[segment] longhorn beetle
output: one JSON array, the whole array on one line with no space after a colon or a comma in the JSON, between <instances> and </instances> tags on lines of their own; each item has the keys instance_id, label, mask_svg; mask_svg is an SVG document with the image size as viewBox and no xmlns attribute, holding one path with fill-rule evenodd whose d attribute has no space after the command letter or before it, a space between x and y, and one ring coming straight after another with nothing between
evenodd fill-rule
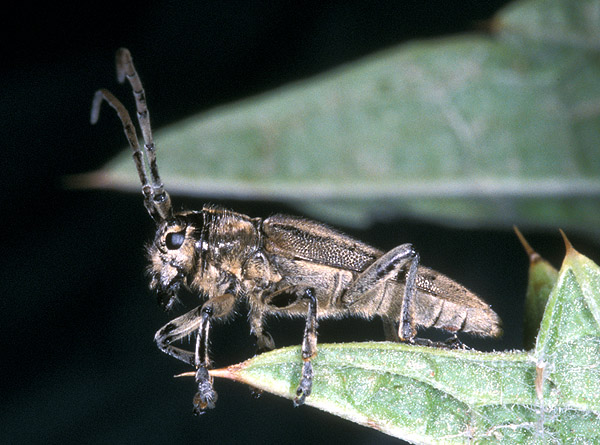
<instances>
[{"instance_id":1,"label":"longhorn beetle","mask_svg":"<svg viewBox=\"0 0 600 445\"><path fill-rule=\"evenodd\" d=\"M439 272L419 265L419 255L411 244L402 244L387 252L381 251L321 223L298 217L277 214L265 219L255 218L214 206L204 206L202 210L174 212L169 195L165 190L158 173L156 156L144 91L128 50L119 49L116 56L118 79L121 83L127 78L133 90L144 146L140 147L135 127L124 105L107 90L97 90L92 106L91 121L97 123L103 99L117 112L132 150L144 197L144 204L157 226L155 238L148 248L150 288L156 291L159 303L166 309L171 309L182 287L198 294L205 303L163 326L155 335L155 341L162 351L195 367L198 391L194 399L194 412L199 414L215 406L217 396L208 370L211 364L208 349L211 323L232 314L238 300L246 300L249 306L250 333L255 336L259 353L275 348L272 337L264 330L263 321L269 315L304 316L306 320L301 350L303 365L294 405L302 405L311 392L313 373L312 360L317 353L317 319L352 316L370 319L378 315L382 319L386 340L418 343L417 327L434 327L454 333L458 331L496 338L502 334L500 318L482 299L464 287ZM195 351L190 351L174 346L175 342L196 332Z\"/></svg>"}]
</instances>

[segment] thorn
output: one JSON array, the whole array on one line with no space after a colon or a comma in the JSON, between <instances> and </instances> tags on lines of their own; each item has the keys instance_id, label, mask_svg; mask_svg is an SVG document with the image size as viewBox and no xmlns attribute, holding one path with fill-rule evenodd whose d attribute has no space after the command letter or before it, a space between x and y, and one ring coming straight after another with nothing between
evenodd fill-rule
<instances>
[{"instance_id":1,"label":"thorn","mask_svg":"<svg viewBox=\"0 0 600 445\"><path fill-rule=\"evenodd\" d=\"M573 255L578 253L571 243L562 229L559 229L559 230L561 234L565 245L566 251L566 256Z\"/></svg>"},{"instance_id":2,"label":"thorn","mask_svg":"<svg viewBox=\"0 0 600 445\"><path fill-rule=\"evenodd\" d=\"M233 380L237 380L236 377L236 373L241 367L239 364L237 365L232 365L228 367L224 368L216 369L209 369L208 371L210 376L213 377L224 378ZM174 378L189 377L195 377L196 375L195 371L188 371L190 372L185 372L175 375L174 374Z\"/></svg>"},{"instance_id":3,"label":"thorn","mask_svg":"<svg viewBox=\"0 0 600 445\"><path fill-rule=\"evenodd\" d=\"M533 249L519 230L517 226L513 225L513 229L515 232L519 240L523 246L529 259L532 264L541 260L541 256Z\"/></svg>"},{"instance_id":4,"label":"thorn","mask_svg":"<svg viewBox=\"0 0 600 445\"><path fill-rule=\"evenodd\" d=\"M217 377L235 380L235 374L233 370L234 369L236 368L236 364L226 368L214 369L210 369L208 374L212 377Z\"/></svg>"},{"instance_id":5,"label":"thorn","mask_svg":"<svg viewBox=\"0 0 600 445\"><path fill-rule=\"evenodd\" d=\"M535 386L536 394L538 399L541 400L543 399L543 386L545 377L544 373L547 363L540 360L536 365L536 369Z\"/></svg>"}]
</instances>

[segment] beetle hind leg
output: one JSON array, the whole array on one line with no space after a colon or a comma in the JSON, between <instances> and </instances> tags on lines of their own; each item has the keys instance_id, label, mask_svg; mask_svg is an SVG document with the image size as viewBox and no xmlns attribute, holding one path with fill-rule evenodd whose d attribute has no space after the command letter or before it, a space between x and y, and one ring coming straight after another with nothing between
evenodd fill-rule
<instances>
[{"instance_id":1,"label":"beetle hind leg","mask_svg":"<svg viewBox=\"0 0 600 445\"><path fill-rule=\"evenodd\" d=\"M382 317L386 339L396 341L404 341L413 342L416 336L416 326L414 314L414 305L416 293L416 286L417 270L419 263L419 255L412 245L407 243L396 247L380 257L358 276L342 297L342 303L347 307L355 307L359 310L361 306L385 305L387 309L376 308L375 312ZM397 293L392 288L398 289L400 283L403 283L403 293L401 303L390 304L389 298Z\"/></svg>"}]
</instances>

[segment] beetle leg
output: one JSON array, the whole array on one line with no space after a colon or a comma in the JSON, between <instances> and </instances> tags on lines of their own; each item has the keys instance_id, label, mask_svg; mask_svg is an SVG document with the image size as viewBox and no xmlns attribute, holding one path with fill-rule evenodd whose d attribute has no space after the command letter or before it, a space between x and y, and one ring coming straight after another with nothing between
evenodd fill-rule
<instances>
[{"instance_id":1,"label":"beetle leg","mask_svg":"<svg viewBox=\"0 0 600 445\"><path fill-rule=\"evenodd\" d=\"M416 335L416 326L414 316L415 285L419 260L419 255L411 244L403 244L386 253L379 258L360 274L356 280L351 284L342 297L342 303L347 307L354 305L359 306L368 302L374 304L378 297L380 305L386 297L386 284L390 282L404 282L404 287L401 305L394 304L392 312L387 312L383 318L386 338L396 340L412 342ZM396 322L400 322L396 336L391 332Z\"/></svg>"},{"instance_id":2,"label":"beetle leg","mask_svg":"<svg viewBox=\"0 0 600 445\"><path fill-rule=\"evenodd\" d=\"M294 400L294 406L298 406L303 404L307 396L309 396L312 390L313 370L311 359L316 356L317 352L317 300L312 289L307 289L302 297L308 299L308 310L305 328L302 345L302 354L303 364L301 380L296 390L296 396Z\"/></svg>"},{"instance_id":3,"label":"beetle leg","mask_svg":"<svg viewBox=\"0 0 600 445\"><path fill-rule=\"evenodd\" d=\"M274 340L270 334L264 331L264 312L252 308L249 313L250 333L256 338L256 354L258 354L272 350L275 348Z\"/></svg>"},{"instance_id":4,"label":"beetle leg","mask_svg":"<svg viewBox=\"0 0 600 445\"><path fill-rule=\"evenodd\" d=\"M273 350L275 347L274 341L272 337L269 333L264 331L264 312L252 306L248 315L250 326L250 332L254 337L256 341L256 355ZM250 392L253 398L258 398L262 395L262 391L254 387L250 386Z\"/></svg>"},{"instance_id":5,"label":"beetle leg","mask_svg":"<svg viewBox=\"0 0 600 445\"><path fill-rule=\"evenodd\" d=\"M195 415L200 415L208 409L214 409L217 398L217 394L213 388L213 380L208 371L210 364L210 360L208 352L208 342L209 336L210 320L212 313L213 305L207 305L210 301L203 305L201 313L201 323L198 329L196 340L196 347L194 357L194 364L197 369L195 378L198 390L193 399L193 411Z\"/></svg>"},{"instance_id":6,"label":"beetle leg","mask_svg":"<svg viewBox=\"0 0 600 445\"><path fill-rule=\"evenodd\" d=\"M194 414L201 414L207 409L214 408L217 398L217 394L212 387L212 379L208 372L210 361L208 349L210 322L228 315L233 311L235 304L235 296L231 294L226 294L210 299L200 306L168 323L156 333L155 340L162 351L197 368L196 375L196 380L198 391L194 398ZM197 329L196 347L194 352L188 351L178 347L172 346L172 343L190 334Z\"/></svg>"},{"instance_id":7,"label":"beetle leg","mask_svg":"<svg viewBox=\"0 0 600 445\"><path fill-rule=\"evenodd\" d=\"M194 309L168 323L155 333L155 341L160 350L174 357L191 365L195 365L195 353L183 349L172 345L172 343L180 339L189 335L200 327L202 317L201 315L202 307L199 306Z\"/></svg>"},{"instance_id":8,"label":"beetle leg","mask_svg":"<svg viewBox=\"0 0 600 445\"><path fill-rule=\"evenodd\" d=\"M382 315L383 328L386 341L399 342L400 340L398 336L398 329L396 320L390 318Z\"/></svg>"}]
</instances>

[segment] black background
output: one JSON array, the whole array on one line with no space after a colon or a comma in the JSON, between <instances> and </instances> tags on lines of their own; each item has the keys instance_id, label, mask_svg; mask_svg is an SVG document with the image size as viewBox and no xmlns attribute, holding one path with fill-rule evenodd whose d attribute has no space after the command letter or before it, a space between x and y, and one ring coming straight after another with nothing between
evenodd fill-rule
<instances>
[{"instance_id":1,"label":"black background","mask_svg":"<svg viewBox=\"0 0 600 445\"><path fill-rule=\"evenodd\" d=\"M193 381L171 378L189 368L158 351L153 342L154 332L175 315L161 312L146 285L144 244L153 236L153 224L142 205L141 194L66 190L60 182L65 175L95 170L123 148L125 142L119 122L105 113L96 128L89 125L89 110L94 90L105 86L129 101L129 89L116 85L113 54L119 46L130 48L145 86L155 130L193 113L308 76L406 40L460 33L478 28L506 1L350 1L343 2L321 1L279 2L81 2L57 9L5 11L2 72L0 201L3 253L0 257L3 290L0 300L1 322L0 439L2 443L357 443L396 443L395 439L308 407L293 408L290 401L267 395L254 401L245 386L221 380L216 383L220 398L216 410L198 418L191 416ZM486 350L521 348L521 308L526 282L527 259L511 230L464 229L450 228L412 219L379 222L366 231L346 230L369 243L385 249L409 241L417 245L424 263L451 276L484 296L504 320L506 333L502 341L466 340L469 344ZM244 315L233 322L214 329L212 348L217 367L247 359L254 351ZM379 322L347 321L321 323L320 342L383 339ZM558 233L529 233L530 243L559 266L563 249ZM278 345L299 344L303 327L302 321L274 320L269 325ZM298 213L283 203L245 202L217 202L253 216L267 216L275 212ZM579 250L597 260L599 251L588 239L571 237ZM204 201L174 197L176 207L199 208Z\"/></svg>"}]
</instances>

